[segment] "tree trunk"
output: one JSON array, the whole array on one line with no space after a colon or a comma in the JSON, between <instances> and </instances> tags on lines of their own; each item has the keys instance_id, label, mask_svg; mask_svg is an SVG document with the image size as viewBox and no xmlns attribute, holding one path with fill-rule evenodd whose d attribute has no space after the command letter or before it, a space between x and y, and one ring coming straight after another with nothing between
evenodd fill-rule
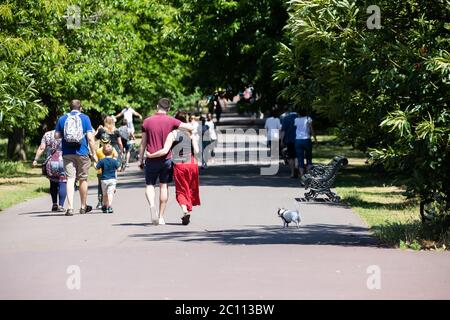
<instances>
[{"instance_id":1,"label":"tree trunk","mask_svg":"<svg viewBox=\"0 0 450 320\"><path fill-rule=\"evenodd\" d=\"M19 160L26 161L25 142L25 129L21 128L15 128L12 133L8 134L8 138L7 155L8 160L16 161Z\"/></svg>"}]
</instances>

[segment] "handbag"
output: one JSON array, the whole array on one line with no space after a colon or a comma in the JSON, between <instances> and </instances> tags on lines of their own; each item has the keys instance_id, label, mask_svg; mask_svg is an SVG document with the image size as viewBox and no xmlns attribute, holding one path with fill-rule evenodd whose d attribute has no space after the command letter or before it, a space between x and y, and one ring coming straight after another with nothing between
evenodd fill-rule
<instances>
[{"instance_id":1,"label":"handbag","mask_svg":"<svg viewBox=\"0 0 450 320\"><path fill-rule=\"evenodd\" d=\"M41 171L42 169L42 175L47 176L47 170L46 168L47 164L51 157L51 156L52 155L48 156L42 164Z\"/></svg>"},{"instance_id":2,"label":"handbag","mask_svg":"<svg viewBox=\"0 0 450 320\"><path fill-rule=\"evenodd\" d=\"M44 161L41 168L42 170L42 175L48 177L47 165L48 163L52 157L58 150L54 149L55 150L51 150L51 153Z\"/></svg>"}]
</instances>

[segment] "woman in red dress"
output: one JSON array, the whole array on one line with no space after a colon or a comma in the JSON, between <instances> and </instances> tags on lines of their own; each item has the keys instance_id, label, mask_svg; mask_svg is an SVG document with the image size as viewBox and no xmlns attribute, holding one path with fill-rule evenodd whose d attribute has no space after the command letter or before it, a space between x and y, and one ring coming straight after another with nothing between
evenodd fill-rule
<instances>
[{"instance_id":1,"label":"woman in red dress","mask_svg":"<svg viewBox=\"0 0 450 320\"><path fill-rule=\"evenodd\" d=\"M182 225L188 225L190 221L190 217L193 207L200 205L199 188L199 177L198 162L195 156L199 153L198 136L181 130L174 130L168 135L163 148L153 153L146 152L146 157L151 158L160 157L166 155L172 148L173 158L173 172L176 191L176 198L183 212ZM178 111L174 117L183 122L188 123L188 118L187 113L183 111Z\"/></svg>"}]
</instances>

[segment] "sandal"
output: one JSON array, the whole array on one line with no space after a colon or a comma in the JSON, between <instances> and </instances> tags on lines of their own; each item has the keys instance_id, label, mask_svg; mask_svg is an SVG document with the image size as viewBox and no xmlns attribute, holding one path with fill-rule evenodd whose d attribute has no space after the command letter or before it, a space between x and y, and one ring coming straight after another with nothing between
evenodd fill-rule
<instances>
[{"instance_id":1,"label":"sandal","mask_svg":"<svg viewBox=\"0 0 450 320\"><path fill-rule=\"evenodd\" d=\"M80 210L80 214L84 214L89 212L92 211L92 206L88 205L87 204L85 208L81 208Z\"/></svg>"},{"instance_id":2,"label":"sandal","mask_svg":"<svg viewBox=\"0 0 450 320\"><path fill-rule=\"evenodd\" d=\"M182 219L182 225L188 225L190 222L190 214L188 214L184 215L181 219Z\"/></svg>"}]
</instances>

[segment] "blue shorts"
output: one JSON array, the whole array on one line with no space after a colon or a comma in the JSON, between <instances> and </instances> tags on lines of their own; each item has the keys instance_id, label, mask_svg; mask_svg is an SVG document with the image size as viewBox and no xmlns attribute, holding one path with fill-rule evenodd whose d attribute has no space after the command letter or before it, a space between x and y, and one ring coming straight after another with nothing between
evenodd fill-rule
<instances>
[{"instance_id":1,"label":"blue shorts","mask_svg":"<svg viewBox=\"0 0 450 320\"><path fill-rule=\"evenodd\" d=\"M311 167L312 163L312 143L311 139L296 139L295 144L295 149L298 160L298 164L299 168L303 168L304 166L304 161L306 157L306 165Z\"/></svg>"},{"instance_id":2,"label":"blue shorts","mask_svg":"<svg viewBox=\"0 0 450 320\"><path fill-rule=\"evenodd\" d=\"M145 175L146 185L155 185L158 179L160 183L168 183L172 182L172 159L164 160L149 160L147 159L145 163Z\"/></svg>"}]
</instances>

